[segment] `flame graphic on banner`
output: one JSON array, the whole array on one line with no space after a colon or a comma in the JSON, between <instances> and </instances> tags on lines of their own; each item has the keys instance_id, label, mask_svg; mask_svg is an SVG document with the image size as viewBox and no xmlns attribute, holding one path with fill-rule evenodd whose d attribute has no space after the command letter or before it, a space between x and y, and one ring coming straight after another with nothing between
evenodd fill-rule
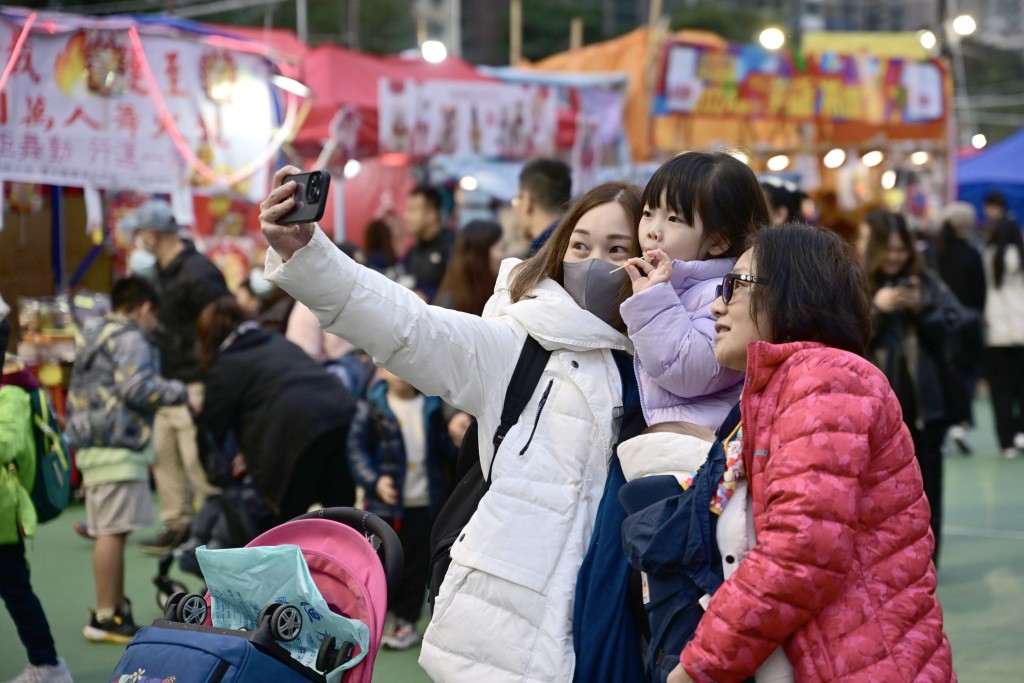
<instances>
[{"instance_id":1,"label":"flame graphic on banner","mask_svg":"<svg viewBox=\"0 0 1024 683\"><path fill-rule=\"evenodd\" d=\"M55 81L64 93L69 96L75 84L85 79L88 72L85 56L85 32L77 32L70 38L65 48L56 58L54 70Z\"/></svg>"}]
</instances>

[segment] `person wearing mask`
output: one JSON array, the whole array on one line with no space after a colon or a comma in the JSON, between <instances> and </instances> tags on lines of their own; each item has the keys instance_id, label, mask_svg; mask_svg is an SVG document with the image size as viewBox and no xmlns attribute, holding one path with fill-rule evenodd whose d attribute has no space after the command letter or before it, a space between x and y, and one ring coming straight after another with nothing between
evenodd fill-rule
<instances>
[{"instance_id":1,"label":"person wearing mask","mask_svg":"<svg viewBox=\"0 0 1024 683\"><path fill-rule=\"evenodd\" d=\"M442 199L440 193L432 187L422 185L415 188L410 194L406 202L405 219L407 227L415 237L415 241L405 257L405 268L412 279L413 287L428 302L432 301L444 276L448 262L454 247L455 235L452 231L444 227L441 220Z\"/></svg>"},{"instance_id":2,"label":"person wearing mask","mask_svg":"<svg viewBox=\"0 0 1024 683\"><path fill-rule=\"evenodd\" d=\"M913 442L900 417L900 403L885 377L863 357L870 343L871 307L867 284L852 248L836 234L817 227L789 224L755 232L731 273L726 275L712 310L717 318L715 355L720 364L747 375L737 414L730 416L729 446L742 454L757 545L714 593L667 683L747 681L772 650L782 645L799 681L956 681L949 641L943 631L943 612L936 595L936 570L931 561L934 541Z\"/></svg>"},{"instance_id":3,"label":"person wearing mask","mask_svg":"<svg viewBox=\"0 0 1024 683\"><path fill-rule=\"evenodd\" d=\"M200 314L197 329L201 365L204 369L204 405L197 421L209 432L214 446L229 454L228 441L232 436L263 499L279 524L306 512L314 502L324 507L349 506L354 502L354 486L345 455L347 433L356 405L351 393L297 347L280 336L264 330L244 312L232 296L216 298Z\"/></svg>"},{"instance_id":4,"label":"person wearing mask","mask_svg":"<svg viewBox=\"0 0 1024 683\"><path fill-rule=\"evenodd\" d=\"M426 305L413 293L343 256L314 224L284 226L277 223L294 205L295 184L284 179L300 170L289 166L277 172L271 193L261 205L261 226L268 240L267 277L311 307L326 330L341 334L424 394L435 396L478 418L481 470L491 473L490 487L451 553L452 558L423 641L419 663L434 680L500 683L571 680L574 668L572 609L576 578L593 529L596 511L617 437L616 426L631 365L614 354L631 348L617 309L631 288L624 270L615 270L640 253L636 232L641 210L639 188L621 183L600 184L578 199L538 255L525 261L505 260L483 317ZM504 393L528 334L552 353L519 422L509 429L496 455L491 439L500 421Z\"/></svg>"},{"instance_id":5,"label":"person wearing mask","mask_svg":"<svg viewBox=\"0 0 1024 683\"><path fill-rule=\"evenodd\" d=\"M223 276L214 264L197 251L193 243L181 236L170 203L160 199L152 199L141 205L128 224L134 232L135 249L155 255L157 269L155 282L161 302L156 336L160 351L162 373L166 378L180 380L188 384L191 404L200 405L202 387L196 351L195 323L201 310L213 299L230 294ZM153 472L160 503L160 519L163 528L154 537L140 541L140 549L151 554L164 554L186 538L194 509L193 495L201 501L217 492L208 482L199 457L196 428L188 405L162 407L156 413L153 436L156 453Z\"/></svg>"},{"instance_id":6,"label":"person wearing mask","mask_svg":"<svg viewBox=\"0 0 1024 683\"><path fill-rule=\"evenodd\" d=\"M517 226L521 234L531 241L529 256L536 254L553 233L566 206L571 198L572 184L570 167L563 162L552 159L534 159L525 164L520 172L518 191L511 201Z\"/></svg>"},{"instance_id":7,"label":"person wearing mask","mask_svg":"<svg viewBox=\"0 0 1024 683\"><path fill-rule=\"evenodd\" d=\"M32 587L25 539L34 535L37 525L37 517L30 495L35 480L36 446L32 423L32 412L30 394L12 378L16 375L23 376L22 367L7 364L6 351L10 338L9 307L0 296L0 363L3 367L3 380L0 384L0 595L16 627L19 638L27 654L28 663L20 674L5 683L72 683L72 678L64 659L58 657L48 620L41 604ZM14 657L9 643L5 650L5 657Z\"/></svg>"},{"instance_id":8,"label":"person wearing mask","mask_svg":"<svg viewBox=\"0 0 1024 683\"><path fill-rule=\"evenodd\" d=\"M1001 457L1008 459L1019 458L1024 450L1024 240L1018 225L1007 217L995 222L984 258L988 291L985 308L985 319L988 329L986 357L991 394Z\"/></svg>"},{"instance_id":9,"label":"person wearing mask","mask_svg":"<svg viewBox=\"0 0 1024 683\"><path fill-rule=\"evenodd\" d=\"M935 241L936 270L941 278L975 319L980 320L985 309L986 293L985 272L981 254L974 245L977 237L977 215L974 207L966 202L953 202L944 208L941 215L939 232ZM978 324L977 343L968 349L963 349L954 359L966 380L967 387L968 419L951 427L949 436L961 453L968 455L973 452L969 429L973 423L972 407L976 384L981 375L983 350L982 333Z\"/></svg>"}]
</instances>

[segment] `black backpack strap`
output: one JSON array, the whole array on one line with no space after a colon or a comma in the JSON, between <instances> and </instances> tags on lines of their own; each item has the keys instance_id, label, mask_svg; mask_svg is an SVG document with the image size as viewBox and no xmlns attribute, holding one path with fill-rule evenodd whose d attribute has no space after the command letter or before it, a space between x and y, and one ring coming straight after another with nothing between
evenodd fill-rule
<instances>
[{"instance_id":1,"label":"black backpack strap","mask_svg":"<svg viewBox=\"0 0 1024 683\"><path fill-rule=\"evenodd\" d=\"M518 421L520 416L533 394L550 357L551 351L544 349L536 339L528 335L525 342L506 391L500 422L494 434L492 441L494 452L487 476L489 482L498 450L508 432Z\"/></svg>"}]
</instances>

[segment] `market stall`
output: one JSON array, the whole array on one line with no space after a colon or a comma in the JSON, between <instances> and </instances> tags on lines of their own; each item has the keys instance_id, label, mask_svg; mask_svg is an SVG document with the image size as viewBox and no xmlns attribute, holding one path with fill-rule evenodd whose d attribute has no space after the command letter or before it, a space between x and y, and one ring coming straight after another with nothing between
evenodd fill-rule
<instances>
[{"instance_id":1,"label":"market stall","mask_svg":"<svg viewBox=\"0 0 1024 683\"><path fill-rule=\"evenodd\" d=\"M8 189L8 204L0 240L0 288L9 302L32 296L59 296L55 311L74 310L69 291L81 285L92 268L104 267L106 285L126 240L116 229L123 214L151 195L170 197L180 225L195 225L197 196L207 203L219 200L254 202L266 194L271 160L298 127L301 97L273 85L281 79L264 45L221 34L210 27L166 18L94 18L2 6L0 10L0 38L7 60L0 79L0 180ZM32 362L66 361L69 329L43 324L21 349ZM39 227L45 228L47 262L40 263ZM46 264L46 276L25 274L28 263ZM66 323L71 316L51 315L43 319ZM24 193L39 200L20 201Z\"/></svg>"}]
</instances>

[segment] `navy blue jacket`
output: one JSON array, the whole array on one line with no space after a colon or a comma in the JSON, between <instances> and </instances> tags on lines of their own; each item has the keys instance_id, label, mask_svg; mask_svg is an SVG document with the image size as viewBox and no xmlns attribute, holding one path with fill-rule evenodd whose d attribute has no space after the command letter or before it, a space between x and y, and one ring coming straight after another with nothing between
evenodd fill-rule
<instances>
[{"instance_id":1,"label":"navy blue jacket","mask_svg":"<svg viewBox=\"0 0 1024 683\"><path fill-rule=\"evenodd\" d=\"M397 518L402 516L403 506L401 498L407 469L407 460L402 432L397 419L387 404L387 383L379 380L370 390L367 399L360 402L349 432L347 451L350 465L356 483L365 489L368 510L382 517ZM438 397L425 397L424 415L429 508L432 516L436 516L450 492L457 452L447 433L447 424L442 411L443 402ZM384 475L393 477L399 496L399 503L395 506L387 505L376 495L376 482Z\"/></svg>"},{"instance_id":2,"label":"navy blue jacket","mask_svg":"<svg viewBox=\"0 0 1024 683\"><path fill-rule=\"evenodd\" d=\"M718 433L719 438L711 446L707 460L698 471L690 488L684 491L675 482L667 488L658 486L657 480L675 480L671 475L637 479L623 486L619 493L628 514L622 524L622 543L626 558L632 567L645 573L649 595L645 605L651 629L647 658L647 680L663 682L677 665L683 648L693 636L704 611L698 600L705 594L713 594L723 582L722 561L716 539L718 516L710 512L710 503L725 470L725 455L721 438L738 421L738 411L735 407ZM676 493L664 496L654 495L650 501L641 501L643 491L654 493L656 488Z\"/></svg>"}]
</instances>

